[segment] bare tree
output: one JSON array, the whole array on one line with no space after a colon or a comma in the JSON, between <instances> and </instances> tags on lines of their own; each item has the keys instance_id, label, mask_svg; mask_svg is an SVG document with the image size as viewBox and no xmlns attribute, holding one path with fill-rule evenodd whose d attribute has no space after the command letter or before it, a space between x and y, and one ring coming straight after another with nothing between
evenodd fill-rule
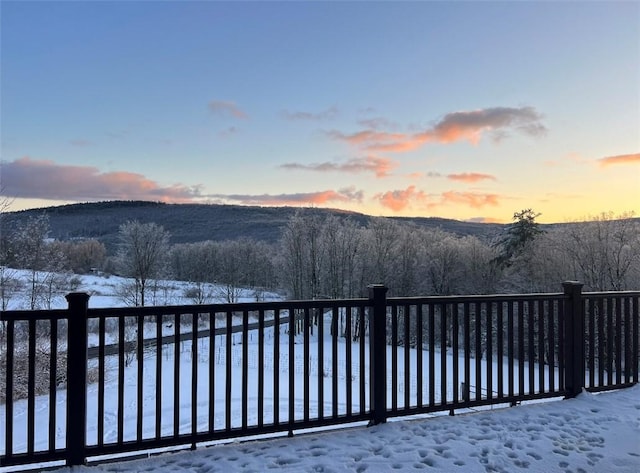
<instances>
[{"instance_id":1,"label":"bare tree","mask_svg":"<svg viewBox=\"0 0 640 473\"><path fill-rule=\"evenodd\" d=\"M160 277L166 263L169 243L169 233L163 227L153 223L141 223L137 221L130 221L120 226L119 235L118 266L123 275L134 279L136 297L134 301L136 305L144 306L148 280Z\"/></svg>"},{"instance_id":2,"label":"bare tree","mask_svg":"<svg viewBox=\"0 0 640 473\"><path fill-rule=\"evenodd\" d=\"M640 273L640 221L633 218L632 212L616 216L610 212L593 217L590 221L572 224L566 227L564 234L564 249L569 256L574 266L574 274L592 290L622 290L639 287L638 277Z\"/></svg>"},{"instance_id":3,"label":"bare tree","mask_svg":"<svg viewBox=\"0 0 640 473\"><path fill-rule=\"evenodd\" d=\"M17 231L16 238L19 243L15 250L15 260L20 267L29 270L29 274L27 286L28 300L28 307L32 310L44 305L49 308L54 297L61 295L67 285L68 275L64 274L65 262L64 255L59 251L59 247L48 241L49 225L48 217L44 214L31 218Z\"/></svg>"},{"instance_id":4,"label":"bare tree","mask_svg":"<svg viewBox=\"0 0 640 473\"><path fill-rule=\"evenodd\" d=\"M320 288L321 274L320 267L322 257L321 253L323 249L320 243L320 236L323 222L317 215L305 215L298 213L290 219L282 234L281 241L281 254L283 267L284 281L294 299L316 298L320 297Z\"/></svg>"}]
</instances>

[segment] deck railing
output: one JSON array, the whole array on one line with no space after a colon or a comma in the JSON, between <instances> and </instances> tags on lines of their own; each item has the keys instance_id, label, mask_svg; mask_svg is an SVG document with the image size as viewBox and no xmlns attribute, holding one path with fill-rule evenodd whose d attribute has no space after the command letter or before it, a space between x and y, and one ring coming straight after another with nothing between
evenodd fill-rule
<instances>
[{"instance_id":1,"label":"deck railing","mask_svg":"<svg viewBox=\"0 0 640 473\"><path fill-rule=\"evenodd\" d=\"M56 461L73 465L102 456L200 444L219 440L301 430L355 422L381 423L392 417L442 411L454 414L456 410L491 405L514 405L523 401L554 397L574 397L584 388L595 391L625 387L638 383L640 292L582 293L580 283L566 282L562 293L548 294L387 298L385 286L370 285L368 299L289 301L202 305L89 309L87 293L68 294L68 310L38 311L4 311L0 316L0 467Z\"/></svg>"}]
</instances>

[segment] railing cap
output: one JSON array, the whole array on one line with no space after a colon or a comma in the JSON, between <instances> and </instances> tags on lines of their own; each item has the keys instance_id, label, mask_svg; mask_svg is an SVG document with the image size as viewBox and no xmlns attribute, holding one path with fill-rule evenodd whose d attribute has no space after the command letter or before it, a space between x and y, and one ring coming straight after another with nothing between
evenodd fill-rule
<instances>
[{"instance_id":1,"label":"railing cap","mask_svg":"<svg viewBox=\"0 0 640 473\"><path fill-rule=\"evenodd\" d=\"M85 292L73 292L68 294L65 297L68 303L79 302L85 302L89 300L90 296L91 295Z\"/></svg>"}]
</instances>

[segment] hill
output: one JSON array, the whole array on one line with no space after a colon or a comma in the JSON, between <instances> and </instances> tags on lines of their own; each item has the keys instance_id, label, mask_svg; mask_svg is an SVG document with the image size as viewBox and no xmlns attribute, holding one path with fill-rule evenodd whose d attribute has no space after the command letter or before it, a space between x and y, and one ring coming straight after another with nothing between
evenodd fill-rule
<instances>
[{"instance_id":1,"label":"hill","mask_svg":"<svg viewBox=\"0 0 640 473\"><path fill-rule=\"evenodd\" d=\"M115 245L120 225L131 220L157 223L171 233L171 243L189 243L207 240L227 240L245 237L269 243L277 242L284 227L292 216L299 212L321 216L335 215L340 218L348 218L364 226L374 217L362 214L333 209L247 206L200 204L170 204L141 201L110 201L104 202L75 204L5 213L3 217L3 224L9 227L19 225L31 217L42 214L48 215L51 229L50 237L62 240L81 238L95 238L111 248ZM483 239L492 238L501 232L505 225L468 222L439 218L422 218L388 217L399 222L409 222L422 227L437 228L460 235L475 235Z\"/></svg>"}]
</instances>

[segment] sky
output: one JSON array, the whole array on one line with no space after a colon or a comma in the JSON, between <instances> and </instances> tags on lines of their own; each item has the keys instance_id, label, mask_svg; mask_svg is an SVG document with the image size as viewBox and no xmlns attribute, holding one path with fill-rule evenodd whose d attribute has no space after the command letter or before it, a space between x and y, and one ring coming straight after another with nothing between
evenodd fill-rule
<instances>
[{"instance_id":1,"label":"sky","mask_svg":"<svg viewBox=\"0 0 640 473\"><path fill-rule=\"evenodd\" d=\"M0 0L0 189L11 210L104 200L146 200L166 202L337 208L377 216L422 216L484 222L509 222L519 210L533 208L542 223L582 220L604 212L640 214L640 2L390 2L21 1Z\"/></svg>"}]
</instances>

